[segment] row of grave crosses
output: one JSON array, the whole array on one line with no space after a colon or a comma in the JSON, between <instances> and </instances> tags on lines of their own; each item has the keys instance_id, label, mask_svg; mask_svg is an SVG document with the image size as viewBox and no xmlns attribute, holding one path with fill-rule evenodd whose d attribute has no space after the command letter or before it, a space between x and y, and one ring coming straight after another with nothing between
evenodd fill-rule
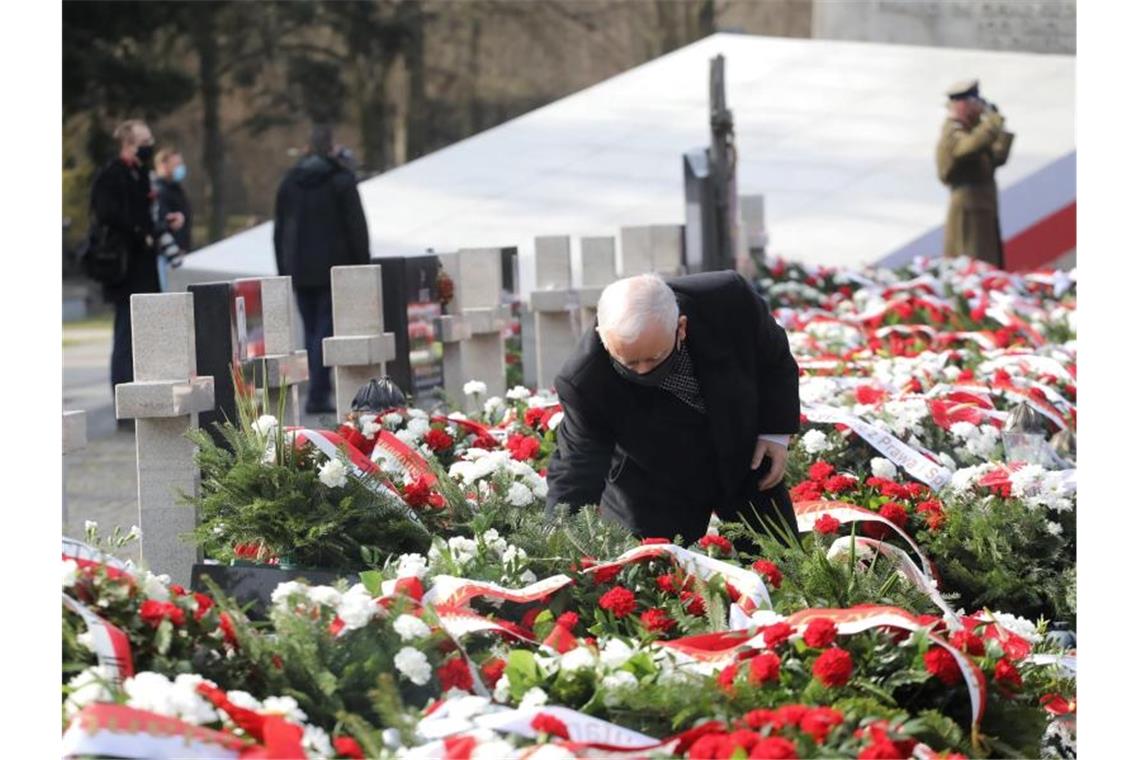
<instances>
[{"instance_id":1,"label":"row of grave crosses","mask_svg":"<svg viewBox=\"0 0 1140 760\"><path fill-rule=\"evenodd\" d=\"M131 296L134 381L115 387L116 417L135 421L142 562L155 573L168 573L174 582L189 586L192 565L199 559L196 548L184 538L197 525L194 510L180 502L183 495L197 495L200 479L188 430L235 417L234 362L266 397L269 409L280 399L296 414L298 385L308 379L305 350L296 350L290 277L266 277L190 285L187 292ZM581 286L571 285L571 240L569 236L538 237L535 241L536 285L527 304L534 318L534 367L539 387L547 387L593 321L601 289L617 278L654 271L668 277L681 273L684 228L678 224L622 228L620 268L613 237L581 237ZM463 383L474 378L487 383L487 395L502 395L506 389L504 327L511 314L503 303L501 249L487 247L436 255L455 287L447 313L436 319L436 337L443 347L444 392L452 401L464 400ZM324 365L332 368L338 420L349 412L354 393L371 378L386 374L385 365L397 358L397 338L384 314L385 287L380 264L332 268L333 335L323 343ZM82 444L81 418L65 412L64 453Z\"/></svg>"}]
</instances>

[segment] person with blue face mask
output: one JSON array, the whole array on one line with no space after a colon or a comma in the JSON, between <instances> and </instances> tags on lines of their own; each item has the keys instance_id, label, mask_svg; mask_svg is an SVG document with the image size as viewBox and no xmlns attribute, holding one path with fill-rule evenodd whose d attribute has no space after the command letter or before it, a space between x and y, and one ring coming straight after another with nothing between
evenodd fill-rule
<instances>
[{"instance_id":1,"label":"person with blue face mask","mask_svg":"<svg viewBox=\"0 0 1140 760\"><path fill-rule=\"evenodd\" d=\"M192 236L192 214L190 202L182 184L187 176L187 168L179 151L172 147L166 147L155 153L155 174L154 185L156 209L156 223L161 229L165 221L165 231L169 232L173 244L161 245L158 260L160 279L163 291L169 291L169 270L180 265L182 257L191 250ZM169 222L180 217L181 223L176 230ZM167 250L176 252L165 256Z\"/></svg>"},{"instance_id":2,"label":"person with blue face mask","mask_svg":"<svg viewBox=\"0 0 1140 760\"><path fill-rule=\"evenodd\" d=\"M695 541L705 534L713 511L723 520L743 520L764 531L763 518L779 518L795 526L791 501L783 481L789 438L798 431L800 416L798 367L789 350L787 337L755 290L735 271L694 274L666 281L655 275L642 275L613 282L598 299L596 328L588 332L554 381L564 414L557 428L558 446L548 467L548 516L564 505L573 510L596 504L602 517L620 522L639 536Z\"/></svg>"}]
</instances>

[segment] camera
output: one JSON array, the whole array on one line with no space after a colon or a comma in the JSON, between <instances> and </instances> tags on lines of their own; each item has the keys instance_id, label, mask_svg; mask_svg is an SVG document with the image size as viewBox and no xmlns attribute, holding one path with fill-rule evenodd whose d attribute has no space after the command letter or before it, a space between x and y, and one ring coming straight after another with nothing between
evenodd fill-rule
<instances>
[{"instance_id":1,"label":"camera","mask_svg":"<svg viewBox=\"0 0 1140 760\"><path fill-rule=\"evenodd\" d=\"M163 225L158 229L155 239L156 252L160 256L164 257L172 268L180 267L184 258L186 253L176 241L172 232L167 226Z\"/></svg>"}]
</instances>

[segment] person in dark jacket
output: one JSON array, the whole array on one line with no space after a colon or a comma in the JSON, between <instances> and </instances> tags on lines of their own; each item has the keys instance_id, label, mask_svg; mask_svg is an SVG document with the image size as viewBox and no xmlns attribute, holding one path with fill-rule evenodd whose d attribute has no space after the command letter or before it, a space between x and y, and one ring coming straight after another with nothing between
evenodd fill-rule
<instances>
[{"instance_id":1,"label":"person in dark jacket","mask_svg":"<svg viewBox=\"0 0 1140 760\"><path fill-rule=\"evenodd\" d=\"M130 316L130 295L138 293L154 293L160 291L153 236L154 223L151 211L151 186L149 174L154 153L154 141L148 126L140 120L129 120L118 126L114 133L120 147L119 154L99 171L93 183L91 197L91 208L95 223L106 226L128 249L126 276L118 283L103 285L104 298L115 308L111 370L112 386L133 381L133 365ZM173 230L181 229L184 219L180 213L174 212L164 218Z\"/></svg>"},{"instance_id":2,"label":"person in dark jacket","mask_svg":"<svg viewBox=\"0 0 1140 760\"><path fill-rule=\"evenodd\" d=\"M191 250L192 236L192 212L188 197L182 185L187 175L187 168L179 151L174 148L163 148L157 152L155 160L155 180L154 185L157 219L165 219L168 214L180 213L185 221L179 229L170 231L179 251L178 255L168 259L160 255L158 262L162 290L167 290L167 275L169 268L176 267L181 263L181 256Z\"/></svg>"},{"instance_id":3,"label":"person in dark jacket","mask_svg":"<svg viewBox=\"0 0 1140 760\"><path fill-rule=\"evenodd\" d=\"M278 272L291 277L304 327L310 377L306 413L333 413L329 372L323 364L322 340L332 335L331 266L368 264L370 260L368 228L353 173L333 157L332 131L324 125L313 129L306 155L284 177L278 190L275 210L274 243Z\"/></svg>"},{"instance_id":4,"label":"person in dark jacket","mask_svg":"<svg viewBox=\"0 0 1140 760\"><path fill-rule=\"evenodd\" d=\"M554 381L565 414L557 429L558 445L548 467L548 516L562 503L574 510L597 503L603 517L617 521L642 537L682 538L688 543L705 534L713 511L726 520L746 520L763 531L753 516L781 517L794 526L791 501L782 482L790 434L798 433L800 418L798 367L789 350L787 337L755 290L736 272L711 272L676 278L667 282L652 274L633 277L610 284L599 299L596 328L588 332Z\"/></svg>"}]
</instances>

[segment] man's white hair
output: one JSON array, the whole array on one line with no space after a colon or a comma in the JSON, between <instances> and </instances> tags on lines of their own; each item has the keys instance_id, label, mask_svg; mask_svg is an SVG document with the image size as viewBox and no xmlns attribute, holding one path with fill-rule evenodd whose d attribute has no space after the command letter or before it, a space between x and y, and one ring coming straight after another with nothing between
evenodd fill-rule
<instances>
[{"instance_id":1,"label":"man's white hair","mask_svg":"<svg viewBox=\"0 0 1140 760\"><path fill-rule=\"evenodd\" d=\"M607 338L615 338L623 342L635 341L642 333L653 325L659 325L667 330L675 329L679 316L679 308L674 292L658 274L643 274L615 281L605 288L600 296L597 307L598 332L604 345L608 348Z\"/></svg>"}]
</instances>

